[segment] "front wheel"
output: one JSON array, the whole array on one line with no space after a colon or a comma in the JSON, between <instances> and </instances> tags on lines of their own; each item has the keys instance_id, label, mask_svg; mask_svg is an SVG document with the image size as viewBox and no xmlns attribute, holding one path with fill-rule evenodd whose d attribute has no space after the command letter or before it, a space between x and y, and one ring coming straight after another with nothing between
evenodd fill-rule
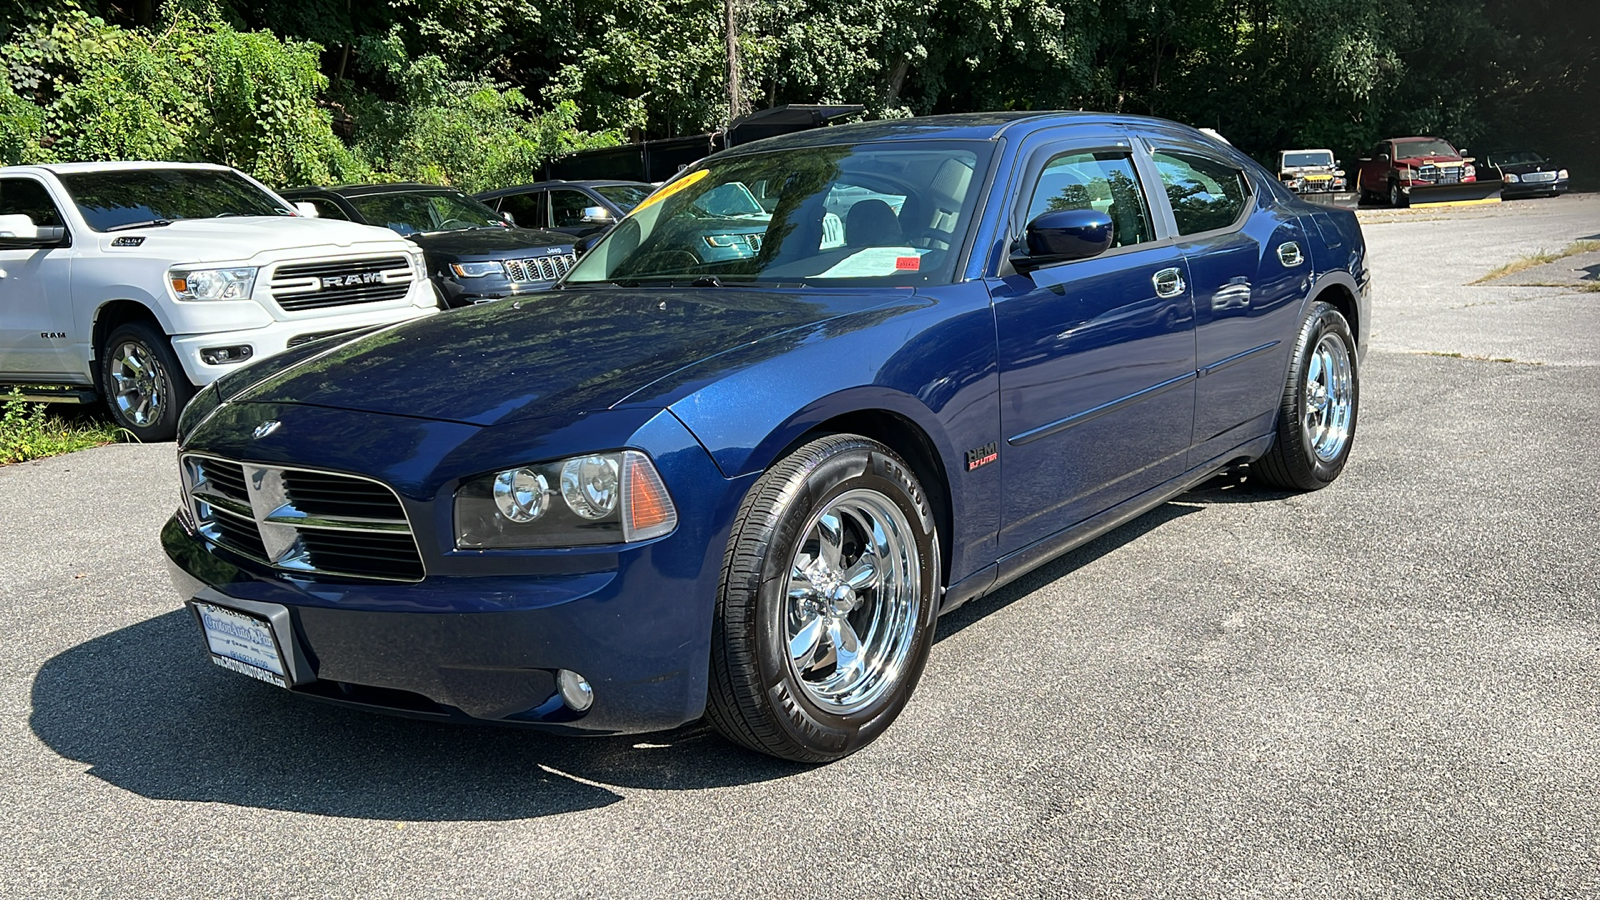
<instances>
[{"instance_id":1,"label":"front wheel","mask_svg":"<svg viewBox=\"0 0 1600 900\"><path fill-rule=\"evenodd\" d=\"M1275 444L1252 468L1269 485L1290 490L1315 490L1327 486L1340 475L1348 459L1356 428L1359 406L1359 375L1355 341L1346 320L1330 303L1315 302L1302 326L1280 404Z\"/></svg>"},{"instance_id":2,"label":"front wheel","mask_svg":"<svg viewBox=\"0 0 1600 900\"><path fill-rule=\"evenodd\" d=\"M1389 188L1389 192L1388 196L1389 206L1393 208L1405 208L1408 204L1408 198L1397 182L1391 182Z\"/></svg>"},{"instance_id":3,"label":"front wheel","mask_svg":"<svg viewBox=\"0 0 1600 900\"><path fill-rule=\"evenodd\" d=\"M102 383L107 403L116 422L142 443L170 441L176 434L178 419L193 390L165 335L145 323L129 322L114 329L101 349Z\"/></svg>"},{"instance_id":4,"label":"front wheel","mask_svg":"<svg viewBox=\"0 0 1600 900\"><path fill-rule=\"evenodd\" d=\"M773 466L752 488L742 504L725 555L713 637L708 718L725 737L752 749L795 762L826 762L846 756L876 739L905 707L925 665L934 631L940 580L939 542L926 496L907 465L886 446L858 435L833 435L810 442Z\"/></svg>"}]
</instances>

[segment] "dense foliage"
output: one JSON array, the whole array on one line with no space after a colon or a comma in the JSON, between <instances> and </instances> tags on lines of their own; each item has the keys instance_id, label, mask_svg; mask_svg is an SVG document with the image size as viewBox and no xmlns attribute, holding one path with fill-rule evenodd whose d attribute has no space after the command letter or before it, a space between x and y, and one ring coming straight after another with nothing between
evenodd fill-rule
<instances>
[{"instance_id":1,"label":"dense foliage","mask_svg":"<svg viewBox=\"0 0 1600 900\"><path fill-rule=\"evenodd\" d=\"M21 0L0 11L0 161L89 158L209 159L234 164L276 184L410 177L480 188L525 180L541 161L586 146L711 130L724 124L727 107L722 0L197 0ZM1003 108L1090 108L1154 114L1215 128L1262 157L1283 146L1328 146L1348 155L1391 133L1439 133L1460 143L1511 142L1571 153L1600 144L1591 106L1600 86L1599 4L1587 0L875 0L738 0L746 102L754 109L785 102L862 102L878 117Z\"/></svg>"}]
</instances>

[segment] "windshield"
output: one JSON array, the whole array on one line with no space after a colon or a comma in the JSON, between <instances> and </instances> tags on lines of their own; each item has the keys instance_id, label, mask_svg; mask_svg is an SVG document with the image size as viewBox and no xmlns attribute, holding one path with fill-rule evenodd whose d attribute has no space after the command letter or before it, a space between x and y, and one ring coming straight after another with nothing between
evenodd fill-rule
<instances>
[{"instance_id":1,"label":"windshield","mask_svg":"<svg viewBox=\"0 0 1600 900\"><path fill-rule=\"evenodd\" d=\"M1539 154L1529 151L1515 151L1503 153L1492 154L1493 162L1500 165L1533 164L1539 164L1545 161Z\"/></svg>"},{"instance_id":2,"label":"windshield","mask_svg":"<svg viewBox=\"0 0 1600 900\"><path fill-rule=\"evenodd\" d=\"M1286 168L1299 167L1331 167L1335 162L1331 151L1304 151L1300 152L1284 152L1282 166Z\"/></svg>"},{"instance_id":3,"label":"windshield","mask_svg":"<svg viewBox=\"0 0 1600 900\"><path fill-rule=\"evenodd\" d=\"M187 219L201 219L234 216L292 216L296 213L259 187L238 174L229 170L158 168L65 173L58 176L91 229L102 232Z\"/></svg>"},{"instance_id":4,"label":"windshield","mask_svg":"<svg viewBox=\"0 0 1600 900\"><path fill-rule=\"evenodd\" d=\"M652 185L642 184L636 185L628 184L597 185L593 189L602 196L613 203L625 213L629 212L633 209L655 189Z\"/></svg>"},{"instance_id":5,"label":"windshield","mask_svg":"<svg viewBox=\"0 0 1600 900\"><path fill-rule=\"evenodd\" d=\"M1438 139L1424 139L1426 140L1403 141L1396 141L1396 158L1411 158L1431 156L1458 156L1457 152L1448 142Z\"/></svg>"},{"instance_id":6,"label":"windshield","mask_svg":"<svg viewBox=\"0 0 1600 900\"><path fill-rule=\"evenodd\" d=\"M481 228L508 228L508 223L490 207L461 193L447 190L427 191L418 190L364 195L346 198L368 224L386 226L402 235Z\"/></svg>"},{"instance_id":7,"label":"windshield","mask_svg":"<svg viewBox=\"0 0 1600 900\"><path fill-rule=\"evenodd\" d=\"M855 284L902 286L950 282L977 203L977 173L987 163L992 146L976 142L896 142L850 146L818 147L710 159L657 191L580 260L565 282L570 285L592 283L797 283L821 286Z\"/></svg>"}]
</instances>

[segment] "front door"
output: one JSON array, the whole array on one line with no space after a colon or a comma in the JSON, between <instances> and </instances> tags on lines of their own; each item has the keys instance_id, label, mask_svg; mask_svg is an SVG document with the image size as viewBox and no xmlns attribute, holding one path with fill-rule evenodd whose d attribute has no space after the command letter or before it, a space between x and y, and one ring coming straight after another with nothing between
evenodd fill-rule
<instances>
[{"instance_id":1,"label":"front door","mask_svg":"<svg viewBox=\"0 0 1600 900\"><path fill-rule=\"evenodd\" d=\"M1194 314L1185 261L1177 246L1157 234L1147 196L1124 137L1121 146L1046 148L1024 179L1013 233L1042 212L1076 208L1103 211L1113 220L1113 246L1101 256L1039 268L1028 275L1010 274L991 282L998 338L1004 491L1001 553L1019 552L1183 472L1192 434L1195 367Z\"/></svg>"},{"instance_id":2,"label":"front door","mask_svg":"<svg viewBox=\"0 0 1600 900\"><path fill-rule=\"evenodd\" d=\"M81 381L86 371L79 354L73 352L73 343L87 344L88 336L74 334L73 313L68 292L71 252L67 247L0 248L0 379L56 381L70 378ZM28 176L0 177L0 215L28 215L37 227L61 227L65 224L44 183Z\"/></svg>"}]
</instances>

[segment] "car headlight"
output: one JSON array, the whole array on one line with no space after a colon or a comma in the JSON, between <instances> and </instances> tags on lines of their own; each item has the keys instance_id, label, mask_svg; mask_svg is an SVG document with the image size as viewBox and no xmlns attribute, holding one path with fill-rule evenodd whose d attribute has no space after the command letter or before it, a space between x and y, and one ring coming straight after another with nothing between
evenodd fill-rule
<instances>
[{"instance_id":1,"label":"car headlight","mask_svg":"<svg viewBox=\"0 0 1600 900\"><path fill-rule=\"evenodd\" d=\"M1560 169L1557 174L1558 179L1568 179L1569 177L1568 170L1564 169Z\"/></svg>"},{"instance_id":2,"label":"car headlight","mask_svg":"<svg viewBox=\"0 0 1600 900\"><path fill-rule=\"evenodd\" d=\"M1506 183L1519 183L1520 181L1519 176L1513 173L1505 173L1502 180Z\"/></svg>"},{"instance_id":3,"label":"car headlight","mask_svg":"<svg viewBox=\"0 0 1600 900\"><path fill-rule=\"evenodd\" d=\"M229 300L248 299L251 295L258 268L253 266L221 269L173 270L169 272L169 281L178 300Z\"/></svg>"},{"instance_id":4,"label":"car headlight","mask_svg":"<svg viewBox=\"0 0 1600 900\"><path fill-rule=\"evenodd\" d=\"M648 455L633 450L585 455L502 470L464 481L455 497L455 544L460 549L513 549L574 546L639 541L664 535L676 528L677 512L664 484Z\"/></svg>"},{"instance_id":5,"label":"car headlight","mask_svg":"<svg viewBox=\"0 0 1600 900\"><path fill-rule=\"evenodd\" d=\"M493 261L491 262L477 262L451 263L450 268L458 277L467 278L478 278L491 275L504 274L504 268L501 262Z\"/></svg>"}]
</instances>

